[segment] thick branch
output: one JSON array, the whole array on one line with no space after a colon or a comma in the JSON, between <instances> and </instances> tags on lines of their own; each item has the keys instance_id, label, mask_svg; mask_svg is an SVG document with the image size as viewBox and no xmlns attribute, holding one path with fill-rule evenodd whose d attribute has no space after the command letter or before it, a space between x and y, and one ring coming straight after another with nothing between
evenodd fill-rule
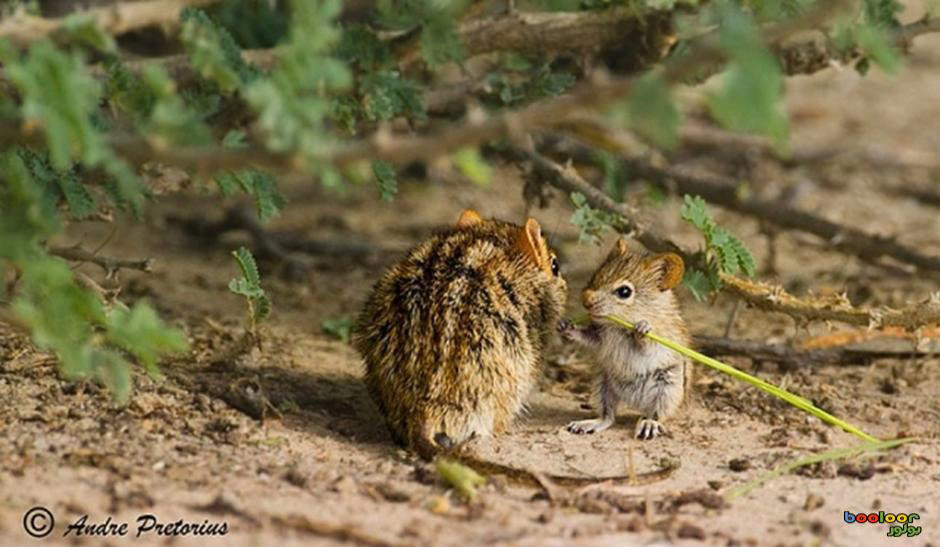
<instances>
[{"instance_id":1,"label":"thick branch","mask_svg":"<svg viewBox=\"0 0 940 547\"><path fill-rule=\"evenodd\" d=\"M180 13L186 6L201 6L214 3L219 0L151 0L147 1L120 2L78 13L82 16L87 16L96 22L97 26L107 33L117 35L139 28L155 25L166 25L178 22ZM0 22L0 38L6 38L19 47L25 47L34 41L57 32L62 29L67 18L47 19L30 15L24 12L18 12Z\"/></svg>"},{"instance_id":2,"label":"thick branch","mask_svg":"<svg viewBox=\"0 0 940 547\"><path fill-rule=\"evenodd\" d=\"M630 45L622 55L630 59L618 59L618 64L637 70L661 59L674 39L672 24L673 12L657 10L645 11L625 7L594 11L568 12L526 12L514 11L495 16L473 19L461 23L458 31L461 43L469 57L499 51L509 51L545 55L560 54L575 55L592 53L617 46ZM406 46L407 52L399 61L405 69L420 61L420 52L415 39Z\"/></svg>"}]
</instances>

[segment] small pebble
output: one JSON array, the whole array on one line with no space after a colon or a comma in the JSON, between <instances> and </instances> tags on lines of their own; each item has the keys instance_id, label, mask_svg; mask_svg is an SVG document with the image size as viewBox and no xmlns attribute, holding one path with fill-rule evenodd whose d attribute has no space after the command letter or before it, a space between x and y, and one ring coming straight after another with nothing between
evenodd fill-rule
<instances>
[{"instance_id":1,"label":"small pebble","mask_svg":"<svg viewBox=\"0 0 940 547\"><path fill-rule=\"evenodd\" d=\"M684 523L680 525L676 535L680 538L689 539L704 540L706 537L704 530L700 527L689 523Z\"/></svg>"},{"instance_id":2,"label":"small pebble","mask_svg":"<svg viewBox=\"0 0 940 547\"><path fill-rule=\"evenodd\" d=\"M751 465L749 460L742 458L736 458L729 461L729 467L732 471L739 472L745 471L750 469Z\"/></svg>"}]
</instances>

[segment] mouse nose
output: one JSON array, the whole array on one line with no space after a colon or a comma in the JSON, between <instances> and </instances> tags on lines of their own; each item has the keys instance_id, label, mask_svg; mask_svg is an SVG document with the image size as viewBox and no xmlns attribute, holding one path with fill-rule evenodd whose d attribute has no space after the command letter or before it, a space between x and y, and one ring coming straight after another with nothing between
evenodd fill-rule
<instances>
[{"instance_id":1,"label":"mouse nose","mask_svg":"<svg viewBox=\"0 0 940 547\"><path fill-rule=\"evenodd\" d=\"M589 289L585 289L582 293L582 302L585 308L589 309L595 305L597 297L597 292Z\"/></svg>"}]
</instances>

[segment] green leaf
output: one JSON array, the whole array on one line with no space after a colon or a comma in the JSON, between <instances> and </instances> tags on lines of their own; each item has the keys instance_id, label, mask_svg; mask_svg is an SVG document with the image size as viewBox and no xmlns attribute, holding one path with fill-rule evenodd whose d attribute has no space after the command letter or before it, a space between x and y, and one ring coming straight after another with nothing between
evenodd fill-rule
<instances>
[{"instance_id":1,"label":"green leaf","mask_svg":"<svg viewBox=\"0 0 940 547\"><path fill-rule=\"evenodd\" d=\"M221 172L216 174L213 178L223 196L231 196L237 191L240 186L237 173L229 172Z\"/></svg>"},{"instance_id":2,"label":"green leaf","mask_svg":"<svg viewBox=\"0 0 940 547\"><path fill-rule=\"evenodd\" d=\"M254 196L259 218L263 223L278 215L281 210L286 204L286 200L278 191L275 178L267 173L259 171L253 171L248 174L251 184L251 192Z\"/></svg>"},{"instance_id":3,"label":"green leaf","mask_svg":"<svg viewBox=\"0 0 940 547\"><path fill-rule=\"evenodd\" d=\"M106 323L108 339L117 346L132 354L146 370L152 374L156 373L157 359L163 355L185 351L188 347L186 337L180 330L168 327L150 306L142 302L138 302L130 309L115 308L108 315Z\"/></svg>"},{"instance_id":4,"label":"green leaf","mask_svg":"<svg viewBox=\"0 0 940 547\"><path fill-rule=\"evenodd\" d=\"M213 178L223 195L228 196L233 195L239 188L246 193L254 197L259 220L264 223L278 215L286 204L286 200L278 190L276 179L268 173L255 170L234 172L219 172Z\"/></svg>"},{"instance_id":5,"label":"green leaf","mask_svg":"<svg viewBox=\"0 0 940 547\"><path fill-rule=\"evenodd\" d=\"M752 254L740 240L734 236L729 234L729 247L733 248L738 260L738 265L743 272L748 276L754 276L756 272L756 263Z\"/></svg>"},{"instance_id":6,"label":"green leaf","mask_svg":"<svg viewBox=\"0 0 940 547\"><path fill-rule=\"evenodd\" d=\"M574 192L569 195L576 209L569 221L579 229L579 241L583 243L599 244L602 234L607 230L622 227L624 223L620 217L606 212L594 209L588 204L586 199L581 193Z\"/></svg>"},{"instance_id":7,"label":"green leaf","mask_svg":"<svg viewBox=\"0 0 940 547\"><path fill-rule=\"evenodd\" d=\"M345 28L340 41L336 49L336 55L348 63L357 63L362 70L369 70L384 66L391 60L391 55L387 45L370 29L364 25L354 24Z\"/></svg>"},{"instance_id":8,"label":"green leaf","mask_svg":"<svg viewBox=\"0 0 940 547\"><path fill-rule=\"evenodd\" d=\"M6 257L14 260L36 252L38 241L42 238L50 236L61 228L60 219L55 207L58 196L50 196L48 183L44 192L43 185L35 180L21 154L8 151L0 155L0 173L3 173L4 184L0 185L0 237L4 244L0 246L0 257Z\"/></svg>"},{"instance_id":9,"label":"green leaf","mask_svg":"<svg viewBox=\"0 0 940 547\"><path fill-rule=\"evenodd\" d=\"M62 372L68 378L84 377L92 371L91 350L92 324L104 324L105 316L99 300L89 292L77 286L74 282L72 272L64 262L37 254L29 260L21 259L18 263L22 271L21 281L24 291L14 300L12 308L17 315L31 330L34 343L40 348L54 351L60 359Z\"/></svg>"},{"instance_id":10,"label":"green leaf","mask_svg":"<svg viewBox=\"0 0 940 547\"><path fill-rule=\"evenodd\" d=\"M328 53L339 37L339 31L333 21L341 9L340 0L326 0L315 2L295 0L291 4L291 27L287 43L278 50L279 63L268 78L259 78L247 86L244 93L245 98L258 114L257 126L266 137L268 146L275 151L299 152L308 162L309 166L319 172L324 183L335 181L335 171L322 163L319 158L320 152L333 141L324 126L324 118L332 111L333 103L328 97L328 93L346 88L351 82L350 72L346 64Z\"/></svg>"},{"instance_id":11,"label":"green leaf","mask_svg":"<svg viewBox=\"0 0 940 547\"><path fill-rule=\"evenodd\" d=\"M243 149L247 147L246 136L246 131L234 129L227 131L222 140L222 146L226 148L235 149Z\"/></svg>"},{"instance_id":12,"label":"green leaf","mask_svg":"<svg viewBox=\"0 0 940 547\"><path fill-rule=\"evenodd\" d=\"M685 195L683 205L680 211L681 218L696 227L703 235L705 242L706 270L702 271L691 269L687 270L683 281L700 301L709 293L721 287L720 274L725 273L735 275L742 272L751 277L756 271L756 263L752 254L741 241L726 229L717 225L708 211L704 200L698 196Z\"/></svg>"},{"instance_id":13,"label":"green leaf","mask_svg":"<svg viewBox=\"0 0 940 547\"><path fill-rule=\"evenodd\" d=\"M678 129L681 122L681 115L672 98L669 88L658 74L649 74L637 81L626 107L627 123L642 135L648 138L659 147L670 149L674 148L678 143Z\"/></svg>"},{"instance_id":14,"label":"green leaf","mask_svg":"<svg viewBox=\"0 0 940 547\"><path fill-rule=\"evenodd\" d=\"M116 52L116 44L113 37L99 28L96 20L87 14L80 13L76 13L66 17L63 21L61 30L66 39L83 45L102 53L112 53Z\"/></svg>"},{"instance_id":15,"label":"green leaf","mask_svg":"<svg viewBox=\"0 0 940 547\"><path fill-rule=\"evenodd\" d=\"M710 231L715 224L708 213L705 201L699 196L691 196L687 194L684 197L684 202L680 210L680 214L681 218L693 224L696 228L704 233Z\"/></svg>"},{"instance_id":16,"label":"green leaf","mask_svg":"<svg viewBox=\"0 0 940 547\"><path fill-rule=\"evenodd\" d=\"M78 159L92 166L100 164L107 152L102 138L91 123L91 112L97 108L101 93L100 85L85 71L84 59L77 53L65 54L45 39L33 43L25 60L6 59L5 73L22 94L22 115L26 123L37 123L45 132L51 161L56 170L63 171L70 168L73 159Z\"/></svg>"},{"instance_id":17,"label":"green leaf","mask_svg":"<svg viewBox=\"0 0 940 547\"><path fill-rule=\"evenodd\" d=\"M707 276L697 269L691 268L685 271L683 282L684 285L698 301L705 301L709 295L716 289L712 284Z\"/></svg>"},{"instance_id":18,"label":"green leaf","mask_svg":"<svg viewBox=\"0 0 940 547\"><path fill-rule=\"evenodd\" d=\"M242 59L240 49L227 31L213 22L202 10L187 7L180 16L183 23L180 36L192 64L201 76L217 84L226 94L230 94L244 84L256 78L259 72Z\"/></svg>"},{"instance_id":19,"label":"green leaf","mask_svg":"<svg viewBox=\"0 0 940 547\"><path fill-rule=\"evenodd\" d=\"M419 90L415 83L402 77L398 71L390 70L380 70L365 77L360 85L365 117L370 121L389 120L400 115L406 115L420 120L424 118L425 114Z\"/></svg>"},{"instance_id":20,"label":"green leaf","mask_svg":"<svg viewBox=\"0 0 940 547\"><path fill-rule=\"evenodd\" d=\"M119 58L113 56L103 61L108 77L105 84L105 95L109 100L110 104L114 106L119 110L130 115L135 122L141 122L149 117L156 102L156 97L152 90L148 87L138 75L129 71Z\"/></svg>"},{"instance_id":21,"label":"green leaf","mask_svg":"<svg viewBox=\"0 0 940 547\"><path fill-rule=\"evenodd\" d=\"M348 343L355 325L355 321L352 317L344 315L339 317L324 320L321 325L322 331L335 337L338 339Z\"/></svg>"},{"instance_id":22,"label":"green leaf","mask_svg":"<svg viewBox=\"0 0 940 547\"><path fill-rule=\"evenodd\" d=\"M468 4L467 0L379 0L377 4L380 22L386 26L398 30L409 30L420 28L419 42L422 55L429 66L434 68L451 61L460 62L465 56L466 52L459 38L456 26L461 14Z\"/></svg>"},{"instance_id":23,"label":"green leaf","mask_svg":"<svg viewBox=\"0 0 940 547\"><path fill-rule=\"evenodd\" d=\"M241 247L232 253L236 260L242 273L243 278L249 287L260 289L260 277L254 257L246 247Z\"/></svg>"},{"instance_id":24,"label":"green leaf","mask_svg":"<svg viewBox=\"0 0 940 547\"><path fill-rule=\"evenodd\" d=\"M896 73L899 69L902 63L900 54L891 40L884 30L870 25L860 25L855 31L855 37L860 48L865 52L866 56L876 63L881 69L888 73Z\"/></svg>"},{"instance_id":25,"label":"green leaf","mask_svg":"<svg viewBox=\"0 0 940 547\"><path fill-rule=\"evenodd\" d=\"M87 218L97 211L97 205L93 197L85 186L84 187L72 173L59 175L56 180L64 196L69 208L72 217L79 219Z\"/></svg>"},{"instance_id":26,"label":"green leaf","mask_svg":"<svg viewBox=\"0 0 940 547\"><path fill-rule=\"evenodd\" d=\"M175 84L160 66L146 66L142 74L142 80L156 99L144 129L167 145L192 146L206 145L214 142L210 131L197 112L187 106L175 91Z\"/></svg>"},{"instance_id":27,"label":"green leaf","mask_svg":"<svg viewBox=\"0 0 940 547\"><path fill-rule=\"evenodd\" d=\"M376 160L371 163L373 173L377 182L381 198L386 201L392 201L397 193L398 189L397 175L393 166L387 162L380 160Z\"/></svg>"},{"instance_id":28,"label":"green leaf","mask_svg":"<svg viewBox=\"0 0 940 547\"><path fill-rule=\"evenodd\" d=\"M528 79L526 83L525 96L530 100L535 100L547 97L557 96L569 90L576 83L576 79L573 75L566 73L552 71L550 63L543 63L532 77Z\"/></svg>"},{"instance_id":29,"label":"green leaf","mask_svg":"<svg viewBox=\"0 0 940 547\"><path fill-rule=\"evenodd\" d=\"M894 28L900 26L896 16L903 11L904 6L896 0L864 0L863 5L864 13L866 22L878 27L885 28Z\"/></svg>"},{"instance_id":30,"label":"green leaf","mask_svg":"<svg viewBox=\"0 0 940 547\"><path fill-rule=\"evenodd\" d=\"M129 363L119 354L107 349L97 348L91 351L90 359L96 377L112 394L113 399L120 405L125 404L129 398L132 388L132 382Z\"/></svg>"},{"instance_id":31,"label":"green leaf","mask_svg":"<svg viewBox=\"0 0 940 547\"><path fill-rule=\"evenodd\" d=\"M457 169L465 176L478 185L483 186L488 186L492 175L492 171L489 165L482 157L477 148L464 148L457 151L453 156L453 162Z\"/></svg>"},{"instance_id":32,"label":"green leaf","mask_svg":"<svg viewBox=\"0 0 940 547\"><path fill-rule=\"evenodd\" d=\"M52 188L58 188L68 205L71 216L78 219L86 218L96 212L97 204L89 191L72 172L58 173L52 168L47 155L28 148L19 148L18 154L34 179L45 187L48 191Z\"/></svg>"},{"instance_id":33,"label":"green leaf","mask_svg":"<svg viewBox=\"0 0 940 547\"><path fill-rule=\"evenodd\" d=\"M459 62L465 58L466 52L460 40L455 18L440 14L426 21L423 27L420 39L420 44L422 55L430 67L435 68L452 61Z\"/></svg>"},{"instance_id":34,"label":"green leaf","mask_svg":"<svg viewBox=\"0 0 940 547\"><path fill-rule=\"evenodd\" d=\"M757 28L747 15L729 3L722 3L721 24L719 31L719 44L730 60L729 67L724 75L722 88L716 93L709 93L709 105L712 115L722 124L734 130L765 135L771 138L778 148L784 150L787 144L788 132L788 123L780 107L781 90L782 84L779 66L775 58L762 42Z\"/></svg>"}]
</instances>

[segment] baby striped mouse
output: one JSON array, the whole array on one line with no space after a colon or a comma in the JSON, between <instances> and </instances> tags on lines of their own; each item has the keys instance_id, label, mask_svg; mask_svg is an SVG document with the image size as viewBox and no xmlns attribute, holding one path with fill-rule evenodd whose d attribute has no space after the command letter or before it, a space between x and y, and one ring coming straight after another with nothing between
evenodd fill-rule
<instances>
[{"instance_id":1,"label":"baby striped mouse","mask_svg":"<svg viewBox=\"0 0 940 547\"><path fill-rule=\"evenodd\" d=\"M597 390L600 418L572 422L566 427L570 432L578 434L601 432L614 424L618 405L622 402L643 414L635 429L636 438L652 439L666 431L661 423L678 409L691 385L691 366L681 354L647 339L645 335L651 331L687 346L690 340L677 300L672 290L682 279L684 271L683 260L677 255L670 253L652 255L631 251L623 239L619 239L582 292L582 301L592 320L585 326L576 326L565 320L560 322L558 328L563 338L594 349L599 367ZM631 332L604 318L610 314L636 324L636 330Z\"/></svg>"}]
</instances>

